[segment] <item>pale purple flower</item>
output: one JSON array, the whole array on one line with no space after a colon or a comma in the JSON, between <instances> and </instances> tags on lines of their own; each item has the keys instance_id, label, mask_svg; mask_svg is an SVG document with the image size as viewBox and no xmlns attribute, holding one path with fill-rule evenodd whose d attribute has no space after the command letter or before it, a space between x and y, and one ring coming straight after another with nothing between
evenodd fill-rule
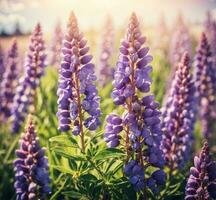
<instances>
[{"instance_id":1,"label":"pale purple flower","mask_svg":"<svg viewBox=\"0 0 216 200\"><path fill-rule=\"evenodd\" d=\"M41 77L44 73L44 69L46 65L46 59L45 46L42 33L40 24L37 24L33 33L30 39L30 42L28 51L26 55L25 63L24 68L25 66L25 71L24 75L20 80L17 89L12 110L12 121L13 119L12 129L14 133L18 132L28 112L30 106L33 106L33 110L35 110L34 103L35 103L36 95L36 90L40 83L40 79Z\"/></svg>"},{"instance_id":2,"label":"pale purple flower","mask_svg":"<svg viewBox=\"0 0 216 200\"><path fill-rule=\"evenodd\" d=\"M55 27L54 34L52 39L51 52L51 59L50 64L53 65L59 65L61 60L61 51L63 36L63 32L61 27L61 23L59 22L58 22Z\"/></svg>"},{"instance_id":3,"label":"pale purple flower","mask_svg":"<svg viewBox=\"0 0 216 200\"><path fill-rule=\"evenodd\" d=\"M15 91L18 81L17 82L18 74L18 69L17 71L18 65L18 51L17 44L16 40L14 40L10 49L9 49L5 64L6 66L6 70L3 76L3 79L1 83L0 84L0 99L1 103L0 107L0 111L2 119L2 120L6 120L11 116L11 112L13 101L15 95Z\"/></svg>"},{"instance_id":4,"label":"pale purple flower","mask_svg":"<svg viewBox=\"0 0 216 200\"><path fill-rule=\"evenodd\" d=\"M190 62L189 57L187 53L185 53L182 58L182 61L178 65L169 95L165 106L163 109L163 121L162 125L164 133L162 143L162 147L164 154L166 165L170 168L171 172L177 168L182 168L189 159L192 143L193 134L195 118L195 110L194 108L195 102L194 98L195 88L192 75L190 72Z\"/></svg>"},{"instance_id":5,"label":"pale purple flower","mask_svg":"<svg viewBox=\"0 0 216 200\"><path fill-rule=\"evenodd\" d=\"M111 60L113 51L114 41L114 33L113 26L111 18L108 18L105 24L102 45L101 43L101 48L99 64L99 82L102 87L106 86L113 78L114 69L111 65Z\"/></svg>"},{"instance_id":6,"label":"pale purple flower","mask_svg":"<svg viewBox=\"0 0 216 200\"><path fill-rule=\"evenodd\" d=\"M216 107L215 96L215 85L216 81L215 77L215 72L213 68L213 64L212 55L208 41L206 35L203 33L196 52L194 64L195 66L195 74L196 72L195 82L197 90L196 96L198 101L198 116L201 122L201 129L202 133L205 138L210 139L212 138L214 130L214 125L216 118L215 105Z\"/></svg>"}]
</instances>

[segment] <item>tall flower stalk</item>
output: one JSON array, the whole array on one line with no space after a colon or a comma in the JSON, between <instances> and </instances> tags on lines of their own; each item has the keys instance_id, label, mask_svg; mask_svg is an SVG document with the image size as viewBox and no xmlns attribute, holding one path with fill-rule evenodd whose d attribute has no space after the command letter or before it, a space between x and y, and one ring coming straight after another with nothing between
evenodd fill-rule
<instances>
[{"instance_id":1,"label":"tall flower stalk","mask_svg":"<svg viewBox=\"0 0 216 200\"><path fill-rule=\"evenodd\" d=\"M62 59L59 78L59 82L57 94L58 96L58 110L57 115L59 122L59 131L67 131L72 130L73 135L79 135L81 139L82 152L85 152L85 132L84 127L91 131L96 130L100 123L99 118L101 114L99 106L100 102L97 89L94 83L96 79L94 72L94 66L91 62L92 56L88 54L89 48L87 45L87 40L84 38L82 33L80 33L75 15L71 13L68 24L67 28L67 32L63 41L62 54Z\"/></svg>"},{"instance_id":2,"label":"tall flower stalk","mask_svg":"<svg viewBox=\"0 0 216 200\"><path fill-rule=\"evenodd\" d=\"M212 55L208 41L206 35L203 33L198 47L196 52L195 59L194 63L196 72L195 84L196 84L197 91L196 95L198 100L198 105L200 109L198 109L198 113L201 123L201 129L202 133L205 138L210 140L213 136L214 127L214 123L216 118L215 107L216 106L215 97L215 73L213 69Z\"/></svg>"},{"instance_id":3,"label":"tall flower stalk","mask_svg":"<svg viewBox=\"0 0 216 200\"><path fill-rule=\"evenodd\" d=\"M112 80L113 76L114 69L113 68L111 65L111 58L113 50L114 42L114 35L113 26L111 18L107 18L107 20L104 27L105 31L103 37L103 41L102 41L100 57L99 64L99 82L102 87L106 86L108 82L109 83Z\"/></svg>"},{"instance_id":4,"label":"tall flower stalk","mask_svg":"<svg viewBox=\"0 0 216 200\"><path fill-rule=\"evenodd\" d=\"M157 108L159 107L159 103L155 102L153 95L147 95L142 98L141 99L139 94L144 94L150 92L151 79L148 74L152 71L152 67L149 65L152 60L152 56L148 55L149 48L144 46L146 38L142 37L138 20L134 12L131 17L125 37L121 43L120 52L114 76L112 96L114 103L118 106L122 105L125 111L123 115L111 114L106 119L107 123L104 136L107 143L108 147L115 147L122 146L127 153L124 170L125 175L128 176L131 183L136 191L142 191L144 198L146 199L146 193L147 185L154 193L158 193L158 188L157 187L165 182L165 174L163 170L164 161L162 156L162 152L159 147L162 135L160 120L160 112ZM150 166L155 169L153 173L149 173L148 169Z\"/></svg>"},{"instance_id":5,"label":"tall flower stalk","mask_svg":"<svg viewBox=\"0 0 216 200\"><path fill-rule=\"evenodd\" d=\"M13 101L15 95L15 91L17 84L18 72L17 68L18 60L18 51L17 44L16 40L14 40L10 49L9 49L6 61L6 70L3 76L3 79L0 85L0 98L1 102L0 109L1 120L6 120L11 116L11 112Z\"/></svg>"},{"instance_id":6,"label":"tall flower stalk","mask_svg":"<svg viewBox=\"0 0 216 200\"><path fill-rule=\"evenodd\" d=\"M188 180L187 180L185 200L200 200L215 199L216 197L216 164L211 158L209 151L208 143L206 142L205 142L199 155L194 157L194 167L190 167L190 175Z\"/></svg>"},{"instance_id":7,"label":"tall flower stalk","mask_svg":"<svg viewBox=\"0 0 216 200\"><path fill-rule=\"evenodd\" d=\"M36 96L36 90L40 83L40 79L41 77L44 73L44 68L46 65L45 61L46 61L45 45L44 42L40 24L37 24L33 33L30 39L30 42L28 51L26 55L25 63L24 68L25 66L25 71L24 76L20 79L16 94L12 111L12 118L13 122L12 127L13 133L18 132L28 112L35 112Z\"/></svg>"},{"instance_id":8,"label":"tall flower stalk","mask_svg":"<svg viewBox=\"0 0 216 200\"><path fill-rule=\"evenodd\" d=\"M61 24L62 23L58 22L55 27L54 34L52 39L51 54L51 59L50 64L53 65L59 65L61 61L61 51L63 36L62 27L61 29Z\"/></svg>"},{"instance_id":9,"label":"tall flower stalk","mask_svg":"<svg viewBox=\"0 0 216 200\"><path fill-rule=\"evenodd\" d=\"M193 133L195 118L195 112L194 108L195 100L194 98L195 88L192 75L190 72L190 62L189 57L186 52L183 56L181 61L178 65L169 95L165 106L163 109L163 120L162 127L164 133L162 143L162 148L164 153L166 164L170 169L171 175L175 169L182 168L185 164L189 157L192 144Z\"/></svg>"},{"instance_id":10,"label":"tall flower stalk","mask_svg":"<svg viewBox=\"0 0 216 200\"><path fill-rule=\"evenodd\" d=\"M48 160L45 154L45 149L40 147L39 139L36 135L35 127L31 119L27 126L27 127L21 138L19 143L20 145L19 149L16 152L17 159L14 161L15 179L16 180L14 186L15 187L17 200L21 200L25 199L28 200L45 199L46 193L50 193L50 189L48 185L50 181L48 170Z\"/></svg>"}]
</instances>

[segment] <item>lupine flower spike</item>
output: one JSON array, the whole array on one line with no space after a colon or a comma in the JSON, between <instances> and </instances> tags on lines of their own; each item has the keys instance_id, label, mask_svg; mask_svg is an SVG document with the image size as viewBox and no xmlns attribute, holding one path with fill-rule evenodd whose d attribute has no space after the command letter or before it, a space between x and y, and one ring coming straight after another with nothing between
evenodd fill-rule
<instances>
[{"instance_id":1,"label":"lupine flower spike","mask_svg":"<svg viewBox=\"0 0 216 200\"><path fill-rule=\"evenodd\" d=\"M190 72L190 62L189 57L186 52L183 56L181 61L178 66L166 104L166 105L163 109L163 121L162 125L164 133L162 143L162 148L164 153L166 164L170 169L171 174L175 169L184 167L185 163L189 159L192 142L193 136L193 132L195 120L195 108L194 110L195 99L194 98L195 88L192 75Z\"/></svg>"},{"instance_id":2,"label":"lupine flower spike","mask_svg":"<svg viewBox=\"0 0 216 200\"><path fill-rule=\"evenodd\" d=\"M206 141L199 155L194 157L194 167L190 167L190 175L188 180L187 180L185 200L205 200L216 199L216 163L211 159L209 151L208 143Z\"/></svg>"},{"instance_id":3,"label":"lupine flower spike","mask_svg":"<svg viewBox=\"0 0 216 200\"><path fill-rule=\"evenodd\" d=\"M12 45L8 52L7 60L6 64L7 64L5 73L4 74L3 79L0 85L0 99L1 103L0 108L0 113L2 120L4 120L8 119L9 116L10 118L13 101L15 95L15 91L17 84L18 72L17 68L18 60L18 51L17 44L16 40L14 40Z\"/></svg>"},{"instance_id":4,"label":"lupine flower spike","mask_svg":"<svg viewBox=\"0 0 216 200\"><path fill-rule=\"evenodd\" d=\"M100 59L99 66L99 82L102 87L103 87L112 80L113 76L114 69L111 66L111 58L113 51L114 34L112 21L111 18L108 18L104 28L105 30L105 34L104 32L103 39L101 49Z\"/></svg>"},{"instance_id":5,"label":"lupine flower spike","mask_svg":"<svg viewBox=\"0 0 216 200\"><path fill-rule=\"evenodd\" d=\"M35 108L34 104L36 103L36 89L39 85L41 76L44 74L44 68L46 65L45 61L46 61L45 47L42 33L40 24L37 24L33 33L31 37L30 42L29 49L26 55L25 66L24 64L25 69L25 73L24 75L20 80L19 85L17 88L17 92L15 98L13 107L12 112L12 118L13 122L12 129L14 133L18 132L28 112L29 111L34 112ZM32 109L29 109L31 105Z\"/></svg>"},{"instance_id":6,"label":"lupine flower spike","mask_svg":"<svg viewBox=\"0 0 216 200\"><path fill-rule=\"evenodd\" d=\"M162 156L162 152L159 147L162 137L160 118L160 112L157 108L159 107L159 103L155 102L153 95L147 95L142 98L138 97L138 93L147 93L150 91L151 79L148 74L152 71L152 67L148 64L152 61L152 56L148 55L149 48L144 46L146 39L141 34L138 20L134 12L131 17L127 32L121 43L119 59L118 58L117 67L114 76L112 97L116 105L122 105L126 112L121 116L115 114L111 114L106 118L107 123L104 136L107 143L108 147L116 147L122 145L126 150L127 155L124 170L125 175L128 176L131 183L136 191L144 191L144 197L146 194L145 190L147 185L153 192L157 194L158 190L157 186L164 184L166 176L163 170L164 161ZM152 173L148 173L148 166L154 167L155 171Z\"/></svg>"},{"instance_id":7,"label":"lupine flower spike","mask_svg":"<svg viewBox=\"0 0 216 200\"><path fill-rule=\"evenodd\" d=\"M61 27L61 23L59 21L56 25L54 32L54 35L52 41L51 52L51 56L52 54L50 64L53 65L59 65L61 60L61 48L62 44L63 34Z\"/></svg>"},{"instance_id":8,"label":"lupine flower spike","mask_svg":"<svg viewBox=\"0 0 216 200\"><path fill-rule=\"evenodd\" d=\"M203 33L198 47L197 50L194 63L196 72L196 78L195 82L197 90L196 89L197 93L196 95L198 100L198 104L200 109L198 111L199 117L201 121L201 129L203 136L207 139L208 139L212 138L213 134L213 126L216 119L215 105L215 92L214 94L215 86L215 76L213 68L212 57L212 56L209 44L205 34Z\"/></svg>"},{"instance_id":9,"label":"lupine flower spike","mask_svg":"<svg viewBox=\"0 0 216 200\"><path fill-rule=\"evenodd\" d=\"M96 77L94 74L94 66L91 62L92 56L88 54L89 48L87 45L87 40L84 38L82 33L80 33L75 15L72 12L69 20L67 32L63 41L62 54L63 55L61 64L58 89L57 93L58 97L58 111L57 115L59 122L59 131L67 131L72 130L73 135L79 135L81 138L82 150L85 151L84 136L84 127L91 131L96 130L100 123L99 118L101 114L99 106L100 100L97 89L94 83Z\"/></svg>"},{"instance_id":10,"label":"lupine flower spike","mask_svg":"<svg viewBox=\"0 0 216 200\"><path fill-rule=\"evenodd\" d=\"M50 181L48 170L48 160L45 154L45 149L40 147L39 139L36 135L35 128L31 118L26 129L21 138L19 143L20 147L16 152L17 159L14 162L15 176L15 180L14 188L15 186L17 200L30 200L45 199L46 193L50 193L50 189L48 185Z\"/></svg>"}]
</instances>

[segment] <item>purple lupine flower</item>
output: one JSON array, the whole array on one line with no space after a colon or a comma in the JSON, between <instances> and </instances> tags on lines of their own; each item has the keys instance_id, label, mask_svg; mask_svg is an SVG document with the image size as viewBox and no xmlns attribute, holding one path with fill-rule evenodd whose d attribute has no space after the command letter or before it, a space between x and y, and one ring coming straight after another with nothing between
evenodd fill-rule
<instances>
[{"instance_id":1,"label":"purple lupine flower","mask_svg":"<svg viewBox=\"0 0 216 200\"><path fill-rule=\"evenodd\" d=\"M195 83L197 90L196 96L198 100L199 109L198 110L198 114L201 121L201 129L202 133L205 138L210 139L212 136L214 129L213 131L213 126L216 119L215 106L216 105L215 98L215 73L213 69L212 55L211 52L206 35L203 33L198 47L197 49L194 63L196 72L196 78Z\"/></svg>"},{"instance_id":2,"label":"purple lupine flower","mask_svg":"<svg viewBox=\"0 0 216 200\"><path fill-rule=\"evenodd\" d=\"M193 132L195 120L195 111L194 107L195 101L194 97L195 90L195 86L193 80L192 74L190 72L190 63L189 56L186 52L182 58L182 60L179 64L172 85L166 104L166 105L163 109L163 121L162 126L164 133L162 143L162 147L164 154L166 165L170 168L171 172L176 169L184 166L190 155L191 145L192 147Z\"/></svg>"},{"instance_id":3,"label":"purple lupine flower","mask_svg":"<svg viewBox=\"0 0 216 200\"><path fill-rule=\"evenodd\" d=\"M17 84L18 73L17 69L18 59L18 51L17 44L16 40L14 40L11 47L8 52L6 63L6 70L3 76L3 79L0 85L0 98L1 102L0 109L1 116L5 121L11 114L11 110L13 102L14 97L15 95L15 91Z\"/></svg>"},{"instance_id":4,"label":"purple lupine flower","mask_svg":"<svg viewBox=\"0 0 216 200\"><path fill-rule=\"evenodd\" d=\"M61 60L61 48L62 44L63 34L61 26L61 24L59 21L56 25L54 32L54 35L52 40L51 53L51 59L50 64L53 65L59 65Z\"/></svg>"},{"instance_id":5,"label":"purple lupine flower","mask_svg":"<svg viewBox=\"0 0 216 200\"><path fill-rule=\"evenodd\" d=\"M17 159L14 160L15 180L16 180L14 186L16 191L16 195L18 200L22 200L27 199L27 200L40 199L45 199L45 195L51 191L48 185L50 181L48 170L49 169L48 164L48 160L45 154L45 149L40 147L39 139L36 135L35 128L31 119L19 143L20 147L16 152Z\"/></svg>"},{"instance_id":6,"label":"purple lupine flower","mask_svg":"<svg viewBox=\"0 0 216 200\"><path fill-rule=\"evenodd\" d=\"M149 75L152 69L150 63L152 60L152 56L148 55L149 48L144 46L146 38L141 35L141 33L138 20L135 14L133 13L130 19L127 33L121 43L119 59L118 58L117 67L114 76L113 86L114 88L111 95L116 105L122 105L125 109L125 113L121 116L112 113L106 118L107 123L104 136L107 143L108 147L117 147L121 145L125 142L124 147L127 153L126 162L124 169L125 174L129 177L130 182L136 191L144 190L146 182L149 188L155 193L158 191L157 186L164 181L166 177L165 173L159 173L157 178L151 174L148 173L148 166L154 167L156 170L163 168L164 162L161 149L159 148L162 137L160 118L159 103L155 102L153 95L149 95L139 98L138 93L149 93L151 82ZM145 178L145 174L148 174L148 178ZM121 136L124 132L125 136Z\"/></svg>"},{"instance_id":7,"label":"purple lupine flower","mask_svg":"<svg viewBox=\"0 0 216 200\"><path fill-rule=\"evenodd\" d=\"M4 71L5 73L5 67L4 58L4 54L2 46L0 44L0 83L2 82Z\"/></svg>"},{"instance_id":8,"label":"purple lupine flower","mask_svg":"<svg viewBox=\"0 0 216 200\"><path fill-rule=\"evenodd\" d=\"M103 87L112 80L114 71L114 68L111 67L111 58L113 50L113 39L114 41L113 32L113 25L111 19L112 18L108 18L105 25L104 30L105 28L105 32L103 36L103 41L102 41L100 57L99 64L99 82L102 87Z\"/></svg>"},{"instance_id":9,"label":"purple lupine flower","mask_svg":"<svg viewBox=\"0 0 216 200\"><path fill-rule=\"evenodd\" d=\"M120 142L120 138L119 134L123 129L122 119L117 115L115 114L111 114L107 117L106 122L107 120L107 124L105 128L106 133L104 135L105 141L107 142L107 146L110 147L114 147L118 146Z\"/></svg>"},{"instance_id":10,"label":"purple lupine flower","mask_svg":"<svg viewBox=\"0 0 216 200\"><path fill-rule=\"evenodd\" d=\"M201 199L205 200L210 199L216 199L216 164L211 158L209 151L208 143L206 141L199 155L194 157L194 167L190 167L190 175L188 180L187 181L185 196L185 200L194 200Z\"/></svg>"},{"instance_id":11,"label":"purple lupine flower","mask_svg":"<svg viewBox=\"0 0 216 200\"><path fill-rule=\"evenodd\" d=\"M74 135L80 135L83 140L84 134L84 126L91 131L96 130L100 123L99 118L101 114L99 106L100 100L97 89L94 83L96 77L94 74L94 65L91 63L92 57L89 53L89 48L87 45L87 40L84 38L82 33L80 33L75 15L72 12L68 24L68 30L63 41L62 54L63 55L61 64L59 80L59 84L57 93L58 97L58 111L57 115L59 120L59 131L69 131L71 128Z\"/></svg>"},{"instance_id":12,"label":"purple lupine flower","mask_svg":"<svg viewBox=\"0 0 216 200\"><path fill-rule=\"evenodd\" d=\"M42 33L40 24L37 24L34 31L31 36L30 41L29 49L26 55L25 66L24 64L25 69L25 73L23 77L20 79L16 94L12 111L12 121L13 119L12 129L14 133L18 132L31 106L33 107L33 110L35 110L34 103L35 103L36 93L36 89L39 85L41 76L44 74L44 69L46 65L46 61L45 46Z\"/></svg>"}]
</instances>

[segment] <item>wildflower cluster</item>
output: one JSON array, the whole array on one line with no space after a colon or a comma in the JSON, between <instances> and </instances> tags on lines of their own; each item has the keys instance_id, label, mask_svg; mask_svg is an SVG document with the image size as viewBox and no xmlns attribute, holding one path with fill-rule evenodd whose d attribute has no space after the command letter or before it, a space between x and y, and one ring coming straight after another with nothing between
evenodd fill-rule
<instances>
[{"instance_id":1,"label":"wildflower cluster","mask_svg":"<svg viewBox=\"0 0 216 200\"><path fill-rule=\"evenodd\" d=\"M114 76L112 97L116 105L122 105L125 110L124 114L121 116L114 114L110 114L107 118L107 123L104 136L109 148L110 147L116 147L122 144L125 148L127 153L126 163L124 169L125 174L129 177L131 183L136 191L140 191L144 189L146 184L154 193L158 192L157 186L164 182L166 177L164 172L157 170L162 170L164 163L162 152L159 147L162 136L160 118L159 103L155 102L153 95L148 95L142 98L139 97L139 93L148 93L150 89L151 81L149 74L153 68L149 64L152 60L152 56L148 55L149 48L143 46L146 39L141 34L138 20L135 14L132 14L126 35L121 43L119 59L117 63L117 67ZM153 174L147 175L148 166L152 166L158 169L154 172L160 174L157 178ZM121 132L125 132L125 136L122 136ZM125 144L121 143L125 140Z\"/></svg>"}]
</instances>

